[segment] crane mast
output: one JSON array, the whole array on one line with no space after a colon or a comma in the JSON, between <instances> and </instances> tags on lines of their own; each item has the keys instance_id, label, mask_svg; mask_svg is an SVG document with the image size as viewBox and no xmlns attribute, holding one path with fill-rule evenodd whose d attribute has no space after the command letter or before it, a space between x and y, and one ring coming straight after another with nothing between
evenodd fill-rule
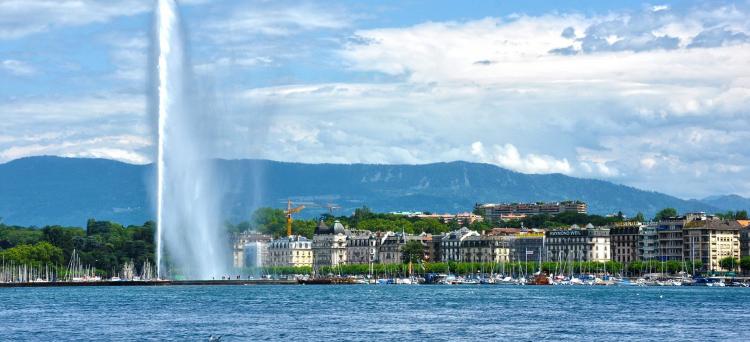
<instances>
[{"instance_id":1,"label":"crane mast","mask_svg":"<svg viewBox=\"0 0 750 342\"><path fill-rule=\"evenodd\" d=\"M292 234L292 214L300 212L301 210L305 208L305 207L306 206L302 205L296 207L292 207L292 203L290 199L289 199L287 203L287 210L285 210L286 220L287 235L289 238Z\"/></svg>"}]
</instances>

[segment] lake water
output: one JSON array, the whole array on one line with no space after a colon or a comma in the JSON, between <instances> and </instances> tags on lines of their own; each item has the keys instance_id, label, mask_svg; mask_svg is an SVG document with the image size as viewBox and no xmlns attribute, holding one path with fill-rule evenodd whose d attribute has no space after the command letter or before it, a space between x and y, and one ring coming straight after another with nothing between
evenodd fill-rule
<instances>
[{"instance_id":1,"label":"lake water","mask_svg":"<svg viewBox=\"0 0 750 342\"><path fill-rule=\"evenodd\" d=\"M363 341L408 339L413 340L554 340L586 338L596 340L746 340L750 334L750 288L539 286L403 286L343 285L339 286L187 286L151 287L0 288L0 340L207 340L210 335L223 335L222 341L261 340L356 340Z\"/></svg>"}]
</instances>

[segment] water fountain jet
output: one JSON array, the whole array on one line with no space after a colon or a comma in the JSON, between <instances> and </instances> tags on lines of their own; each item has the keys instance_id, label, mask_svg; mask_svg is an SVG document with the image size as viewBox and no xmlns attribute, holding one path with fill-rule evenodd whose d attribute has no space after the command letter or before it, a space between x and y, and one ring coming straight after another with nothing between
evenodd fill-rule
<instances>
[{"instance_id":1,"label":"water fountain jet","mask_svg":"<svg viewBox=\"0 0 750 342\"><path fill-rule=\"evenodd\" d=\"M225 274L227 267L224 247L221 238L219 212L219 199L213 179L214 175L210 152L206 150L209 144L201 139L201 130L207 123L202 121L194 102L196 89L192 85L193 77L188 64L176 0L159 0L156 11L157 53L158 57L156 66L158 107L157 185L156 198L157 229L156 242L157 275L161 278L169 277L170 270L177 270L186 277L197 279L208 279Z\"/></svg>"}]
</instances>

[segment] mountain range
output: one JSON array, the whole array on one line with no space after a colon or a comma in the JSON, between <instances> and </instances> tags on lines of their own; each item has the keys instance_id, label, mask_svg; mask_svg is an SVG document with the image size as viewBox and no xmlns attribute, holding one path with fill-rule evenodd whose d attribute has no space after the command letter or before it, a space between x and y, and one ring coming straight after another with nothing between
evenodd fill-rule
<instances>
[{"instance_id":1,"label":"mountain range","mask_svg":"<svg viewBox=\"0 0 750 342\"><path fill-rule=\"evenodd\" d=\"M459 161L418 165L328 164L308 164L258 160L217 160L215 176L222 198L223 216L232 221L248 220L252 210L260 206L285 207L287 198L306 205L300 217L313 217L328 211L326 204L334 203L340 207L334 214L350 214L354 209L365 205L378 212L405 211L455 212L472 210L475 203L580 200L588 204L590 213L609 214L621 211L629 216L641 212L649 217L662 208L673 207L681 211L700 211L713 212L750 208L750 200L736 195L711 197L703 200L685 200L664 194L598 180L577 178L558 174L523 174L492 165ZM104 159L70 158L41 156L18 159L0 165L0 216L6 224L31 225L39 226L53 224L82 226L90 218L112 220L125 224L139 224L153 218L153 191L154 165L135 165Z\"/></svg>"}]
</instances>

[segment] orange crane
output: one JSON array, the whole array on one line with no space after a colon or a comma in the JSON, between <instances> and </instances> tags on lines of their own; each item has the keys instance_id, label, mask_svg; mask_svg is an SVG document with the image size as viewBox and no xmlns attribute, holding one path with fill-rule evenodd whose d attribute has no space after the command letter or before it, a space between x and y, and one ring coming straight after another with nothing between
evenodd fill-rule
<instances>
[{"instance_id":1,"label":"orange crane","mask_svg":"<svg viewBox=\"0 0 750 342\"><path fill-rule=\"evenodd\" d=\"M305 208L304 204L293 208L291 200L289 199L287 203L287 208L284 212L286 216L286 220L287 236L291 236L292 234L292 214L300 212L301 210Z\"/></svg>"}]
</instances>

